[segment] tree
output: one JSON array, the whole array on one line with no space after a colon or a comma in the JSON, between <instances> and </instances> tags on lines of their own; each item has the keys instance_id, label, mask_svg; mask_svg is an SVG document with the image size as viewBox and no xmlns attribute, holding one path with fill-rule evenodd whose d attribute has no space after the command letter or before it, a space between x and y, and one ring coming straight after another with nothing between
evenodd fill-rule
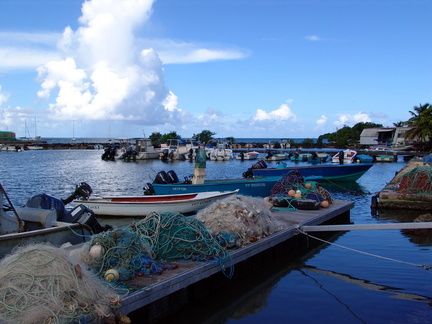
<instances>
[{"instance_id":1,"label":"tree","mask_svg":"<svg viewBox=\"0 0 432 324\"><path fill-rule=\"evenodd\" d=\"M170 131L172 132L163 135L160 141L162 142L160 143L165 143L170 139L179 139L182 137L175 132L177 131Z\"/></svg>"},{"instance_id":2,"label":"tree","mask_svg":"<svg viewBox=\"0 0 432 324\"><path fill-rule=\"evenodd\" d=\"M427 140L432 141L432 106L429 104L424 104L426 105L415 106L414 111L410 111L412 116L406 123L408 126L415 127L405 132L404 137L411 140L418 139L422 142L426 142Z\"/></svg>"},{"instance_id":3,"label":"tree","mask_svg":"<svg viewBox=\"0 0 432 324\"><path fill-rule=\"evenodd\" d=\"M393 126L396 127L404 127L406 122L401 121L393 123Z\"/></svg>"},{"instance_id":4,"label":"tree","mask_svg":"<svg viewBox=\"0 0 432 324\"><path fill-rule=\"evenodd\" d=\"M155 147L159 147L161 142L162 134L159 132L153 132L149 137L149 138L151 141L153 146Z\"/></svg>"},{"instance_id":5,"label":"tree","mask_svg":"<svg viewBox=\"0 0 432 324\"><path fill-rule=\"evenodd\" d=\"M212 132L208 130L204 130L200 133L196 134L195 133L192 137L193 140L203 143L206 143L213 139L213 136L217 133Z\"/></svg>"}]
</instances>

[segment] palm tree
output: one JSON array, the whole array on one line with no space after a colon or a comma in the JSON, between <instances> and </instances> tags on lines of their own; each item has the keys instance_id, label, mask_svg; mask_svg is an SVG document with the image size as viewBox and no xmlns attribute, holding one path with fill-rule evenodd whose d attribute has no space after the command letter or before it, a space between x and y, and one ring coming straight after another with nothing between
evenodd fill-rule
<instances>
[{"instance_id":1,"label":"palm tree","mask_svg":"<svg viewBox=\"0 0 432 324\"><path fill-rule=\"evenodd\" d=\"M410 111L412 117L405 123L409 126L415 127L405 132L404 137L412 140L418 138L422 142L428 141L426 140L432 141L432 107L429 103L422 105L414 107L414 111Z\"/></svg>"}]
</instances>

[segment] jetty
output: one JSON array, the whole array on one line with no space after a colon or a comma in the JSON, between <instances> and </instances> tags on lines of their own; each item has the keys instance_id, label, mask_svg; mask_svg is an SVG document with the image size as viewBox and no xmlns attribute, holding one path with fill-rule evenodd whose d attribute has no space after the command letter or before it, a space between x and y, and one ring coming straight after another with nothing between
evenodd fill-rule
<instances>
[{"instance_id":1,"label":"jetty","mask_svg":"<svg viewBox=\"0 0 432 324\"><path fill-rule=\"evenodd\" d=\"M282 260L292 258L293 253L301 251L305 253L319 244L297 229L302 226L326 224L347 224L350 220L350 211L354 206L354 202L342 201L334 201L329 207L315 210L290 210L286 208L278 208L272 211L272 216L281 224L283 229L243 247L229 250L229 262L223 264L212 262L195 261L177 262L178 267L164 271L159 274L138 276L126 282L136 290L122 298L118 311L129 316L138 318L143 322L150 323L159 321L188 305L203 299L208 298L230 286L241 283L248 277L269 267L273 267ZM92 323L97 320L87 317L85 323Z\"/></svg>"}]
</instances>

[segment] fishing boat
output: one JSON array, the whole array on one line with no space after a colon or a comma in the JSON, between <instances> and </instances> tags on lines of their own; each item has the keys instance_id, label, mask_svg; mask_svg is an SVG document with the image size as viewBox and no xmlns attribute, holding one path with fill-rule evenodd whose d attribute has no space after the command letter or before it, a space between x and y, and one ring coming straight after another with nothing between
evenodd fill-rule
<instances>
[{"instance_id":1,"label":"fishing boat","mask_svg":"<svg viewBox=\"0 0 432 324\"><path fill-rule=\"evenodd\" d=\"M0 202L3 206L0 210L0 258L12 252L14 248L23 245L46 242L56 246L68 243L73 245L87 241L91 235L97 233L111 229L110 225L101 226L95 217L93 212L81 204L69 210L65 209L65 204L70 203L75 197L86 195L86 187L77 186L76 190L71 196L64 200L59 199L43 194L34 196L29 199L24 206L15 208L2 185L0 183Z\"/></svg>"},{"instance_id":2,"label":"fishing boat","mask_svg":"<svg viewBox=\"0 0 432 324\"><path fill-rule=\"evenodd\" d=\"M289 167L285 164L281 164L275 168L262 168L258 169L254 168L249 169L253 176L264 177L280 177L292 170L298 170L303 177L311 177L326 181L355 181L358 179L374 165L371 163L363 163L359 164L345 164L339 165L331 164L309 165L293 166Z\"/></svg>"},{"instance_id":3,"label":"fishing boat","mask_svg":"<svg viewBox=\"0 0 432 324\"><path fill-rule=\"evenodd\" d=\"M267 161L282 161L288 159L288 156L284 153L276 153L268 152L266 156L263 158Z\"/></svg>"},{"instance_id":4,"label":"fishing boat","mask_svg":"<svg viewBox=\"0 0 432 324\"><path fill-rule=\"evenodd\" d=\"M356 162L361 163L373 163L375 160L374 156L369 155L365 154L357 154L356 157Z\"/></svg>"},{"instance_id":5,"label":"fishing boat","mask_svg":"<svg viewBox=\"0 0 432 324\"><path fill-rule=\"evenodd\" d=\"M308 159L312 157L312 154L310 153L305 153L295 152L288 158L292 161L299 162L304 162L308 161Z\"/></svg>"},{"instance_id":6,"label":"fishing boat","mask_svg":"<svg viewBox=\"0 0 432 324\"><path fill-rule=\"evenodd\" d=\"M134 217L143 217L148 215L153 212L161 213L168 212L186 214L190 214L202 209L219 200L237 194L238 190L231 191L214 191L179 194L150 195L140 196L119 196L89 197L84 200L76 200L73 202L85 205L92 210L96 215L111 216Z\"/></svg>"},{"instance_id":7,"label":"fishing boat","mask_svg":"<svg viewBox=\"0 0 432 324\"><path fill-rule=\"evenodd\" d=\"M309 158L308 156L308 162L311 163L322 163L326 162L331 159L331 156L327 153L319 153L313 152Z\"/></svg>"},{"instance_id":8,"label":"fishing boat","mask_svg":"<svg viewBox=\"0 0 432 324\"><path fill-rule=\"evenodd\" d=\"M229 161L234 158L232 147L230 143L218 141L215 146L210 148L206 148L206 154L208 159L212 161Z\"/></svg>"},{"instance_id":9,"label":"fishing boat","mask_svg":"<svg viewBox=\"0 0 432 324\"><path fill-rule=\"evenodd\" d=\"M341 151L337 153L332 157L332 161L333 163L346 164L355 163L355 156L357 155L357 151L349 149L343 151Z\"/></svg>"},{"instance_id":10,"label":"fishing boat","mask_svg":"<svg viewBox=\"0 0 432 324\"><path fill-rule=\"evenodd\" d=\"M397 160L397 155L390 155L385 154L381 155L377 155L375 156L376 162L394 162L396 158Z\"/></svg>"},{"instance_id":11,"label":"fishing boat","mask_svg":"<svg viewBox=\"0 0 432 324\"><path fill-rule=\"evenodd\" d=\"M239 160L243 161L244 160L256 160L258 158L259 154L259 152L252 151L250 152L240 152L237 156L236 154L236 159Z\"/></svg>"},{"instance_id":12,"label":"fishing boat","mask_svg":"<svg viewBox=\"0 0 432 324\"><path fill-rule=\"evenodd\" d=\"M198 146L193 143L191 139L169 139L166 144L163 144L161 148L162 149L159 154L159 158L163 161L186 160L191 160L195 158L196 152Z\"/></svg>"}]
</instances>

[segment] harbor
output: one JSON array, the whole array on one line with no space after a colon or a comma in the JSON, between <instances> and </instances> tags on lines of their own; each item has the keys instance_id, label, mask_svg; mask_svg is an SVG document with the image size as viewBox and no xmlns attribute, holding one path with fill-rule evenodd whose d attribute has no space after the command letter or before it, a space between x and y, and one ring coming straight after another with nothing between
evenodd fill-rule
<instances>
[{"instance_id":1,"label":"harbor","mask_svg":"<svg viewBox=\"0 0 432 324\"><path fill-rule=\"evenodd\" d=\"M278 220L285 218L286 228L229 253L233 272L224 272L219 263L201 262L178 262L178 267L150 276L140 276L126 282L131 288L129 294L123 295L118 311L130 318L133 323L146 322L163 322L169 310L172 320L200 323L205 322L232 323L238 321L263 320L270 317L277 323L303 318L305 309L310 308L308 318L326 323L335 322L335 316L347 322L360 317L365 322L386 322L389 317L395 322L402 322L413 315L423 320L428 319L430 297L429 272L406 263L398 263L348 251L332 245L350 246L375 255L418 264L432 264L429 241L397 229L370 231L349 231L304 235L300 227L340 224L382 224L390 222L412 222L421 212L404 212L385 210L371 213L370 197L386 186L406 164L401 161L390 164L376 164L354 183L329 183L323 184L335 200L334 205L316 210L274 211ZM19 197L30 197L36 190L61 197L78 181L88 181L96 192L114 195L141 194L143 184L153 178L159 170L173 168L179 176L190 174L194 164L186 162L171 162L167 164L157 160L132 163L100 161L100 152L93 150L44 151L17 153L13 161L8 158L11 154L2 155L4 185L15 204L20 205ZM207 178L228 177L241 173L252 163L243 161L207 162ZM122 220L103 218L100 223L124 226L137 220L131 218ZM14 165L26 165L33 178L27 182L20 178L20 170ZM357 300L365 300L368 306L364 308ZM337 296L337 300L328 294L322 295L325 290ZM391 294L398 294L401 298L391 298ZM45 166L45 173L36 172ZM347 313L345 305L349 305L351 311ZM253 307L246 312L246 304ZM313 238L322 238L326 244ZM324 308L333 310L330 315ZM83 167L89 169L84 175ZM393 312L396 304L398 311ZM19 186L14 185L19 179Z\"/></svg>"}]
</instances>

